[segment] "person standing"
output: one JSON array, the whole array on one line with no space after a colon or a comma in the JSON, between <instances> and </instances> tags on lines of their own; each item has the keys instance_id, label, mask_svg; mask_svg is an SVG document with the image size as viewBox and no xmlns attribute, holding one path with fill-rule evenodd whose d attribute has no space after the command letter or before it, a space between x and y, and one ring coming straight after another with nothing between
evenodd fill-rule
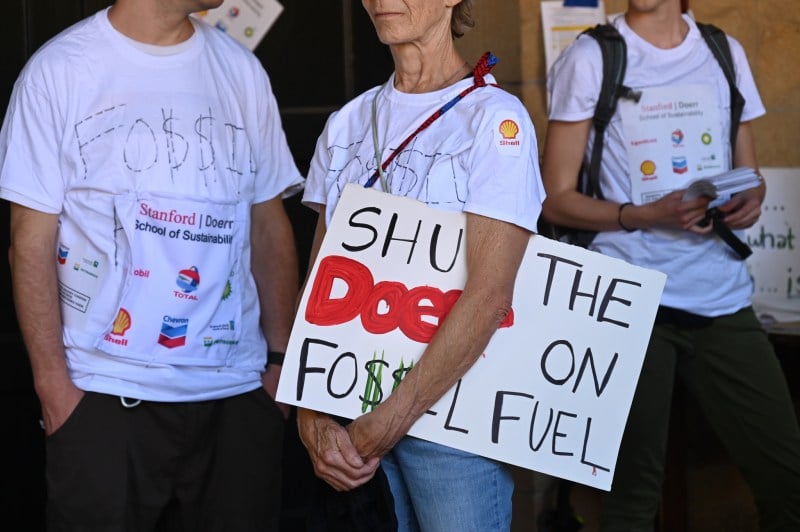
<instances>
[{"instance_id":1,"label":"person standing","mask_svg":"<svg viewBox=\"0 0 800 532\"><path fill-rule=\"evenodd\" d=\"M453 41L472 25L471 0L362 0L381 41L389 47L396 69L385 84L366 91L331 116L316 144L303 201L320 212L311 258L313 263L344 186L351 182L419 200L433 208L466 213L467 279L463 293L398 388L375 409L343 427L328 415L306 409L298 410L299 432L319 476L338 490L351 490L372 478L380 462L388 478L400 531L448 532L453 530L500 531L510 530L513 483L507 467L492 460L405 435L409 429L474 364L511 307L514 280L530 236L535 229L544 195L539 173L535 131L522 102L496 86L490 71L495 59L487 53L473 70L458 52Z\"/></svg>"},{"instance_id":2,"label":"person standing","mask_svg":"<svg viewBox=\"0 0 800 532\"><path fill-rule=\"evenodd\" d=\"M627 68L624 85L642 93L642 108L666 110L670 101L686 104L671 110L682 119L677 128L667 112L653 114L646 128L636 106L620 102L606 133L599 183L605 199L586 196L575 190L582 164L593 145L592 118L599 94L602 75L601 51L595 40L583 35L560 56L548 75L550 106L542 169L547 196L543 206L544 217L554 224L598 232L589 248L667 274L668 278L621 445L611 491L604 497L601 530L652 531L661 493L671 398L676 377L684 382L751 487L760 513L761 530L800 530L800 434L781 366L751 307L752 284L744 261L704 223L710 198L682 199L694 173L688 169L718 164L718 173L737 166L758 170L751 121L765 112L741 45L729 36L738 90L746 100L734 146L730 142L731 90L720 66L680 0L629 0L627 11L612 22L627 44ZM722 222L739 234L758 220L765 191L763 179L758 186L718 200ZM705 158L690 161L689 144L694 143ZM671 157L673 169L657 163Z\"/></svg>"},{"instance_id":3,"label":"person standing","mask_svg":"<svg viewBox=\"0 0 800 532\"><path fill-rule=\"evenodd\" d=\"M218 7L222 0L117 0L113 5L63 31L34 54L17 80L0 137L0 197L11 202L11 268L16 311L33 370L46 436L47 514L48 530L277 530L280 504L281 450L285 408L274 402L282 353L288 341L298 284L293 233L281 197L303 183L287 145L267 74L253 55L225 34L188 16L193 12Z\"/></svg>"}]
</instances>

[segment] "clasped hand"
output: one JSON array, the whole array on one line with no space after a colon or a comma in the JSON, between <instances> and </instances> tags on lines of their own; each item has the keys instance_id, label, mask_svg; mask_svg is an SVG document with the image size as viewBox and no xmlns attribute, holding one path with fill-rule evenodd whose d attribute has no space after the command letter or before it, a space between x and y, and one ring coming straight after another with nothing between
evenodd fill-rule
<instances>
[{"instance_id":1,"label":"clasped hand","mask_svg":"<svg viewBox=\"0 0 800 532\"><path fill-rule=\"evenodd\" d=\"M342 426L326 414L304 409L298 409L298 427L301 440L308 451L316 475L338 491L349 491L365 483L374 476L380 461L380 455L363 458L353 441L351 431L359 432L358 419L346 427Z\"/></svg>"}]
</instances>

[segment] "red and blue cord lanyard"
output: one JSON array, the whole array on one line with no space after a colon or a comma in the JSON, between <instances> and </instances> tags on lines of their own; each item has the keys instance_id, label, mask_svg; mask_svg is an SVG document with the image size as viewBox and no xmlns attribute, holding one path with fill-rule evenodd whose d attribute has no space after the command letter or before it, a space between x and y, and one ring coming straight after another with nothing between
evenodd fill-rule
<instances>
[{"instance_id":1,"label":"red and blue cord lanyard","mask_svg":"<svg viewBox=\"0 0 800 532\"><path fill-rule=\"evenodd\" d=\"M497 58L490 52L486 52L480 59L473 70L473 84L461 92L433 113L396 148L392 152L368 179L364 186L366 188L371 188L380 177L384 190L388 192L385 180L385 171L396 156L420 133L453 107L467 95L476 89L487 85L484 78L497 62ZM376 162L379 161L379 155L380 151L377 146L377 131L375 125L375 113L377 93L372 106L373 120L373 139L376 151Z\"/></svg>"}]
</instances>

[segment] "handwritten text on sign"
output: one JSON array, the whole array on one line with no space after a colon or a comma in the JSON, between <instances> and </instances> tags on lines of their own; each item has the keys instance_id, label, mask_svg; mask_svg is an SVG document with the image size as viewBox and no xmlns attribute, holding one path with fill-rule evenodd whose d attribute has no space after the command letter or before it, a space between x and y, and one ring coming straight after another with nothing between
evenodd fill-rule
<instances>
[{"instance_id":1,"label":"handwritten text on sign","mask_svg":"<svg viewBox=\"0 0 800 532\"><path fill-rule=\"evenodd\" d=\"M755 253L747 260L754 283L753 305L760 318L765 321L793 322L800 321L800 243L797 238L800 233L800 168L760 168L767 185L766 196L762 205L762 213L757 223L745 231L747 242Z\"/></svg>"},{"instance_id":2,"label":"handwritten text on sign","mask_svg":"<svg viewBox=\"0 0 800 532\"><path fill-rule=\"evenodd\" d=\"M510 463L609 490L617 452L666 276L572 246L534 235L517 276L512 314L503 322L475 366L409 431L412 435ZM278 392L278 400L353 419L374 407L402 381L461 293L466 278L465 259L465 214L431 209L416 201L348 185L338 204L307 285L294 326Z\"/></svg>"}]
</instances>

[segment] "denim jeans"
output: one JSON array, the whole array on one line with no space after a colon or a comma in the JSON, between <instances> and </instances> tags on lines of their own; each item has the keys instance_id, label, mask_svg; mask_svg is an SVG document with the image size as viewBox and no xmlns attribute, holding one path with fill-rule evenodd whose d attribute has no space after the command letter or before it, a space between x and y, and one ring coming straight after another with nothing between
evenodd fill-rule
<instances>
[{"instance_id":1,"label":"denim jeans","mask_svg":"<svg viewBox=\"0 0 800 532\"><path fill-rule=\"evenodd\" d=\"M388 478L393 497L400 532L471 532L507 532L511 526L513 481L509 470L502 464L483 457L423 440L407 436L400 441L389 454L382 459L382 466Z\"/></svg>"}]
</instances>

